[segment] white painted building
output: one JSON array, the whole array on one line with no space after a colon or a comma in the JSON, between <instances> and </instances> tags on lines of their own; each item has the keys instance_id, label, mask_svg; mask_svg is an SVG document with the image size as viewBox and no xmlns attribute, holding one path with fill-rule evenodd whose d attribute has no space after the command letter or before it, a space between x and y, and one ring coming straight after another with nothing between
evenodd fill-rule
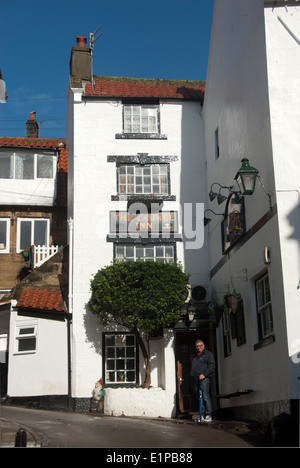
<instances>
[{"instance_id":1,"label":"white painted building","mask_svg":"<svg viewBox=\"0 0 300 468\"><path fill-rule=\"evenodd\" d=\"M225 212L226 203L218 205L216 200L209 202L209 208L218 213L225 213L225 218L209 213L212 220L208 226L211 275L212 298L222 304L224 293L233 288L242 295L243 307L238 317L224 314L217 328L219 393L229 398L220 398L220 406L235 415L265 421L282 412L297 414L299 407L300 294L299 247L300 232L299 191L300 170L297 162L300 128L300 4L295 1L231 0L227 1L215 0L215 4L204 109L205 146L208 188L215 182L237 190L237 185L234 179L243 158L248 158L251 166L258 168L262 184L257 180L254 194L244 196L244 214L245 228L241 237L230 239L230 213ZM223 195L229 195L229 189L220 189ZM230 327L230 319L236 320L235 327ZM228 205L230 212L238 205ZM219 191L219 186L214 184L213 191Z\"/></svg>"},{"instance_id":2,"label":"white painted building","mask_svg":"<svg viewBox=\"0 0 300 468\"><path fill-rule=\"evenodd\" d=\"M39 128L34 111L26 122L27 134L25 138L0 136L0 327L0 357L1 397L15 399L23 403L37 401L41 398L68 395L68 360L67 345L68 324L65 320L68 316L61 292L63 273L58 263L51 263L41 271L36 268L65 246L67 239L66 203L67 189L67 150L64 140L39 138ZM55 257L63 257L62 251Z\"/></svg>"},{"instance_id":3,"label":"white painted building","mask_svg":"<svg viewBox=\"0 0 300 468\"><path fill-rule=\"evenodd\" d=\"M298 1L216 0L212 32L209 65L204 99L202 82L196 82L91 76L91 49L80 42L72 49L67 119L68 168L69 276L68 317L72 322L51 323L51 330L59 329L62 360L53 396L69 395L75 410L88 410L95 382L103 378L105 393L104 412L113 415L172 417L176 414L197 411L197 402L193 399L189 376L190 362L196 338L202 338L217 357L217 370L213 384L213 408L231 416L268 422L282 412L296 414L299 408L299 352L300 348L299 293L299 170L296 160L300 122L299 65L300 16ZM190 275L192 296L185 309L193 305L195 321L189 321L188 314L172 329L164 330L163 335L151 340L152 364L152 385L149 390L140 388L143 377L143 359L129 330L100 326L87 306L91 295L90 282L99 269L122 257L133 259L144 256L166 261L179 260ZM158 232L147 233L127 232L122 236L117 230L118 225L127 226L133 208L158 203L163 222ZM254 194L240 198L235 177L245 157L260 171ZM240 294L239 308L235 313L223 306L224 295L233 289ZM215 335L209 328L208 302L222 305L221 313L217 313ZM39 343L50 344L42 339L46 333L44 317L39 317ZM220 205L208 196L211 190L229 198ZM41 365L48 356L41 347L35 365ZM204 213L211 221L204 231L202 223L204 207L209 209ZM12 322L16 330L23 318L12 313ZM19 388L12 373L12 389ZM52 365L56 365L60 355L55 353ZM150 221L145 209L143 222ZM7 307L3 304L3 316L7 317ZM35 395L41 395L41 383ZM20 363L26 356L16 356ZM5 347L3 335L1 352Z\"/></svg>"},{"instance_id":4,"label":"white painted building","mask_svg":"<svg viewBox=\"0 0 300 468\"><path fill-rule=\"evenodd\" d=\"M54 397L54 406L58 407L58 399L68 395L68 323L61 312L56 317L47 310L42 314L29 308L22 314L21 308L16 308L17 301L13 300L11 306L9 344L8 348L10 354L7 392L12 402L20 400L22 403L39 401L38 405L41 406L41 400L50 400ZM36 291L30 291L34 297Z\"/></svg>"},{"instance_id":5,"label":"white painted building","mask_svg":"<svg viewBox=\"0 0 300 468\"><path fill-rule=\"evenodd\" d=\"M205 309L209 291L208 251L204 247L203 212L207 194L202 120L203 82L106 77L90 76L90 49L84 46L73 47L71 58L71 75L68 96L67 140L69 152L69 183L68 206L72 229L70 239L73 255L70 311L73 315L72 326L72 397L79 408L88 404L94 384L99 378L103 377L105 392L105 413L170 417L175 415L178 407L177 394L177 365L174 351L180 340L175 341L175 330L165 330L163 337L152 341L152 385L149 390L140 388L143 378L143 360L137 349L134 361L110 359L110 354L125 343L125 331L97 325L96 317L88 310L87 304L91 296L90 281L99 269L110 264L116 258L129 258L152 257L166 261L179 260L191 275L191 286L203 286L205 292L199 307ZM114 228L115 213L120 211L120 219L138 203L159 203L163 219L171 220L170 215L176 217L167 237L161 229L154 238L138 239L131 234L117 235ZM189 336L181 339L188 339L190 347L194 348L195 330ZM118 382L119 364L125 375L124 382ZM126 373L123 366L130 366L131 371ZM191 392L189 388L189 402L191 406ZM183 324L183 331L189 328ZM189 372L189 362L185 370Z\"/></svg>"}]
</instances>

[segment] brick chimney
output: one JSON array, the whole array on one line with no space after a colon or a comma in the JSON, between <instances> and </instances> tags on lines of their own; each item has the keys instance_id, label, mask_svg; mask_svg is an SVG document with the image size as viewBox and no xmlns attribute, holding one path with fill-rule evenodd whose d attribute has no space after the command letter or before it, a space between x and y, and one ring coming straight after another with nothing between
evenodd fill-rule
<instances>
[{"instance_id":1,"label":"brick chimney","mask_svg":"<svg viewBox=\"0 0 300 468\"><path fill-rule=\"evenodd\" d=\"M91 64L92 56L91 49L86 47L86 42L87 38L84 36L77 36L77 46L72 48L71 52L70 65L70 75L74 78L76 78L87 81L91 81Z\"/></svg>"},{"instance_id":2,"label":"brick chimney","mask_svg":"<svg viewBox=\"0 0 300 468\"><path fill-rule=\"evenodd\" d=\"M37 122L36 121L36 111L35 113L34 111L30 113L30 118L26 121L27 133L27 138L39 138L39 126Z\"/></svg>"}]
</instances>

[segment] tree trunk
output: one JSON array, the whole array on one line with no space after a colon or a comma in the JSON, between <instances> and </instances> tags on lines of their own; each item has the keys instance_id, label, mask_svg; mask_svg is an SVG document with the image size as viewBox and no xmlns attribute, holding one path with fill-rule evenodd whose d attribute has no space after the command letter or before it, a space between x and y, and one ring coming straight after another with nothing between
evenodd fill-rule
<instances>
[{"instance_id":1,"label":"tree trunk","mask_svg":"<svg viewBox=\"0 0 300 468\"><path fill-rule=\"evenodd\" d=\"M145 376L143 384L142 383L142 388L149 388L151 384L151 370L150 357L149 355L147 356L144 355L145 369Z\"/></svg>"},{"instance_id":2,"label":"tree trunk","mask_svg":"<svg viewBox=\"0 0 300 468\"><path fill-rule=\"evenodd\" d=\"M147 339L147 348L138 330L136 328L134 331L138 343L141 349L144 358L145 368L145 376L144 381L142 385L142 388L149 388L151 384L151 371L150 354L149 339Z\"/></svg>"}]
</instances>

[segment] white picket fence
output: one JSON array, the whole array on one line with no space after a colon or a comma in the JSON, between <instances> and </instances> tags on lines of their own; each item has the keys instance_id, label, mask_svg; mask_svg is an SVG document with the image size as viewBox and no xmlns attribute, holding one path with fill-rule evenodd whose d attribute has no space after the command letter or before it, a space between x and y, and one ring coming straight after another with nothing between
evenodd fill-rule
<instances>
[{"instance_id":1,"label":"white picket fence","mask_svg":"<svg viewBox=\"0 0 300 468\"><path fill-rule=\"evenodd\" d=\"M63 249L63 246L33 246L32 259L32 269L36 268L40 266L59 251Z\"/></svg>"}]
</instances>

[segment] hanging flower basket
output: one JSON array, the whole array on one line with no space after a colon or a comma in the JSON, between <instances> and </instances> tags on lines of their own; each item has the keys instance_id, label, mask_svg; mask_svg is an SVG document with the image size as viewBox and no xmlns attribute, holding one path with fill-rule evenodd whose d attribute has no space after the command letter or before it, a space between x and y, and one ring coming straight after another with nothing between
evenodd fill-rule
<instances>
[{"instance_id":1,"label":"hanging flower basket","mask_svg":"<svg viewBox=\"0 0 300 468\"><path fill-rule=\"evenodd\" d=\"M234 292L228 293L224 296L224 300L228 308L229 307L232 311L234 313L236 313L238 306L238 304L241 299L241 295L238 293Z\"/></svg>"},{"instance_id":2,"label":"hanging flower basket","mask_svg":"<svg viewBox=\"0 0 300 468\"><path fill-rule=\"evenodd\" d=\"M209 317L209 321L210 329L212 330L216 328L218 326L224 310L224 305L217 303L213 303L208 310Z\"/></svg>"}]
</instances>

